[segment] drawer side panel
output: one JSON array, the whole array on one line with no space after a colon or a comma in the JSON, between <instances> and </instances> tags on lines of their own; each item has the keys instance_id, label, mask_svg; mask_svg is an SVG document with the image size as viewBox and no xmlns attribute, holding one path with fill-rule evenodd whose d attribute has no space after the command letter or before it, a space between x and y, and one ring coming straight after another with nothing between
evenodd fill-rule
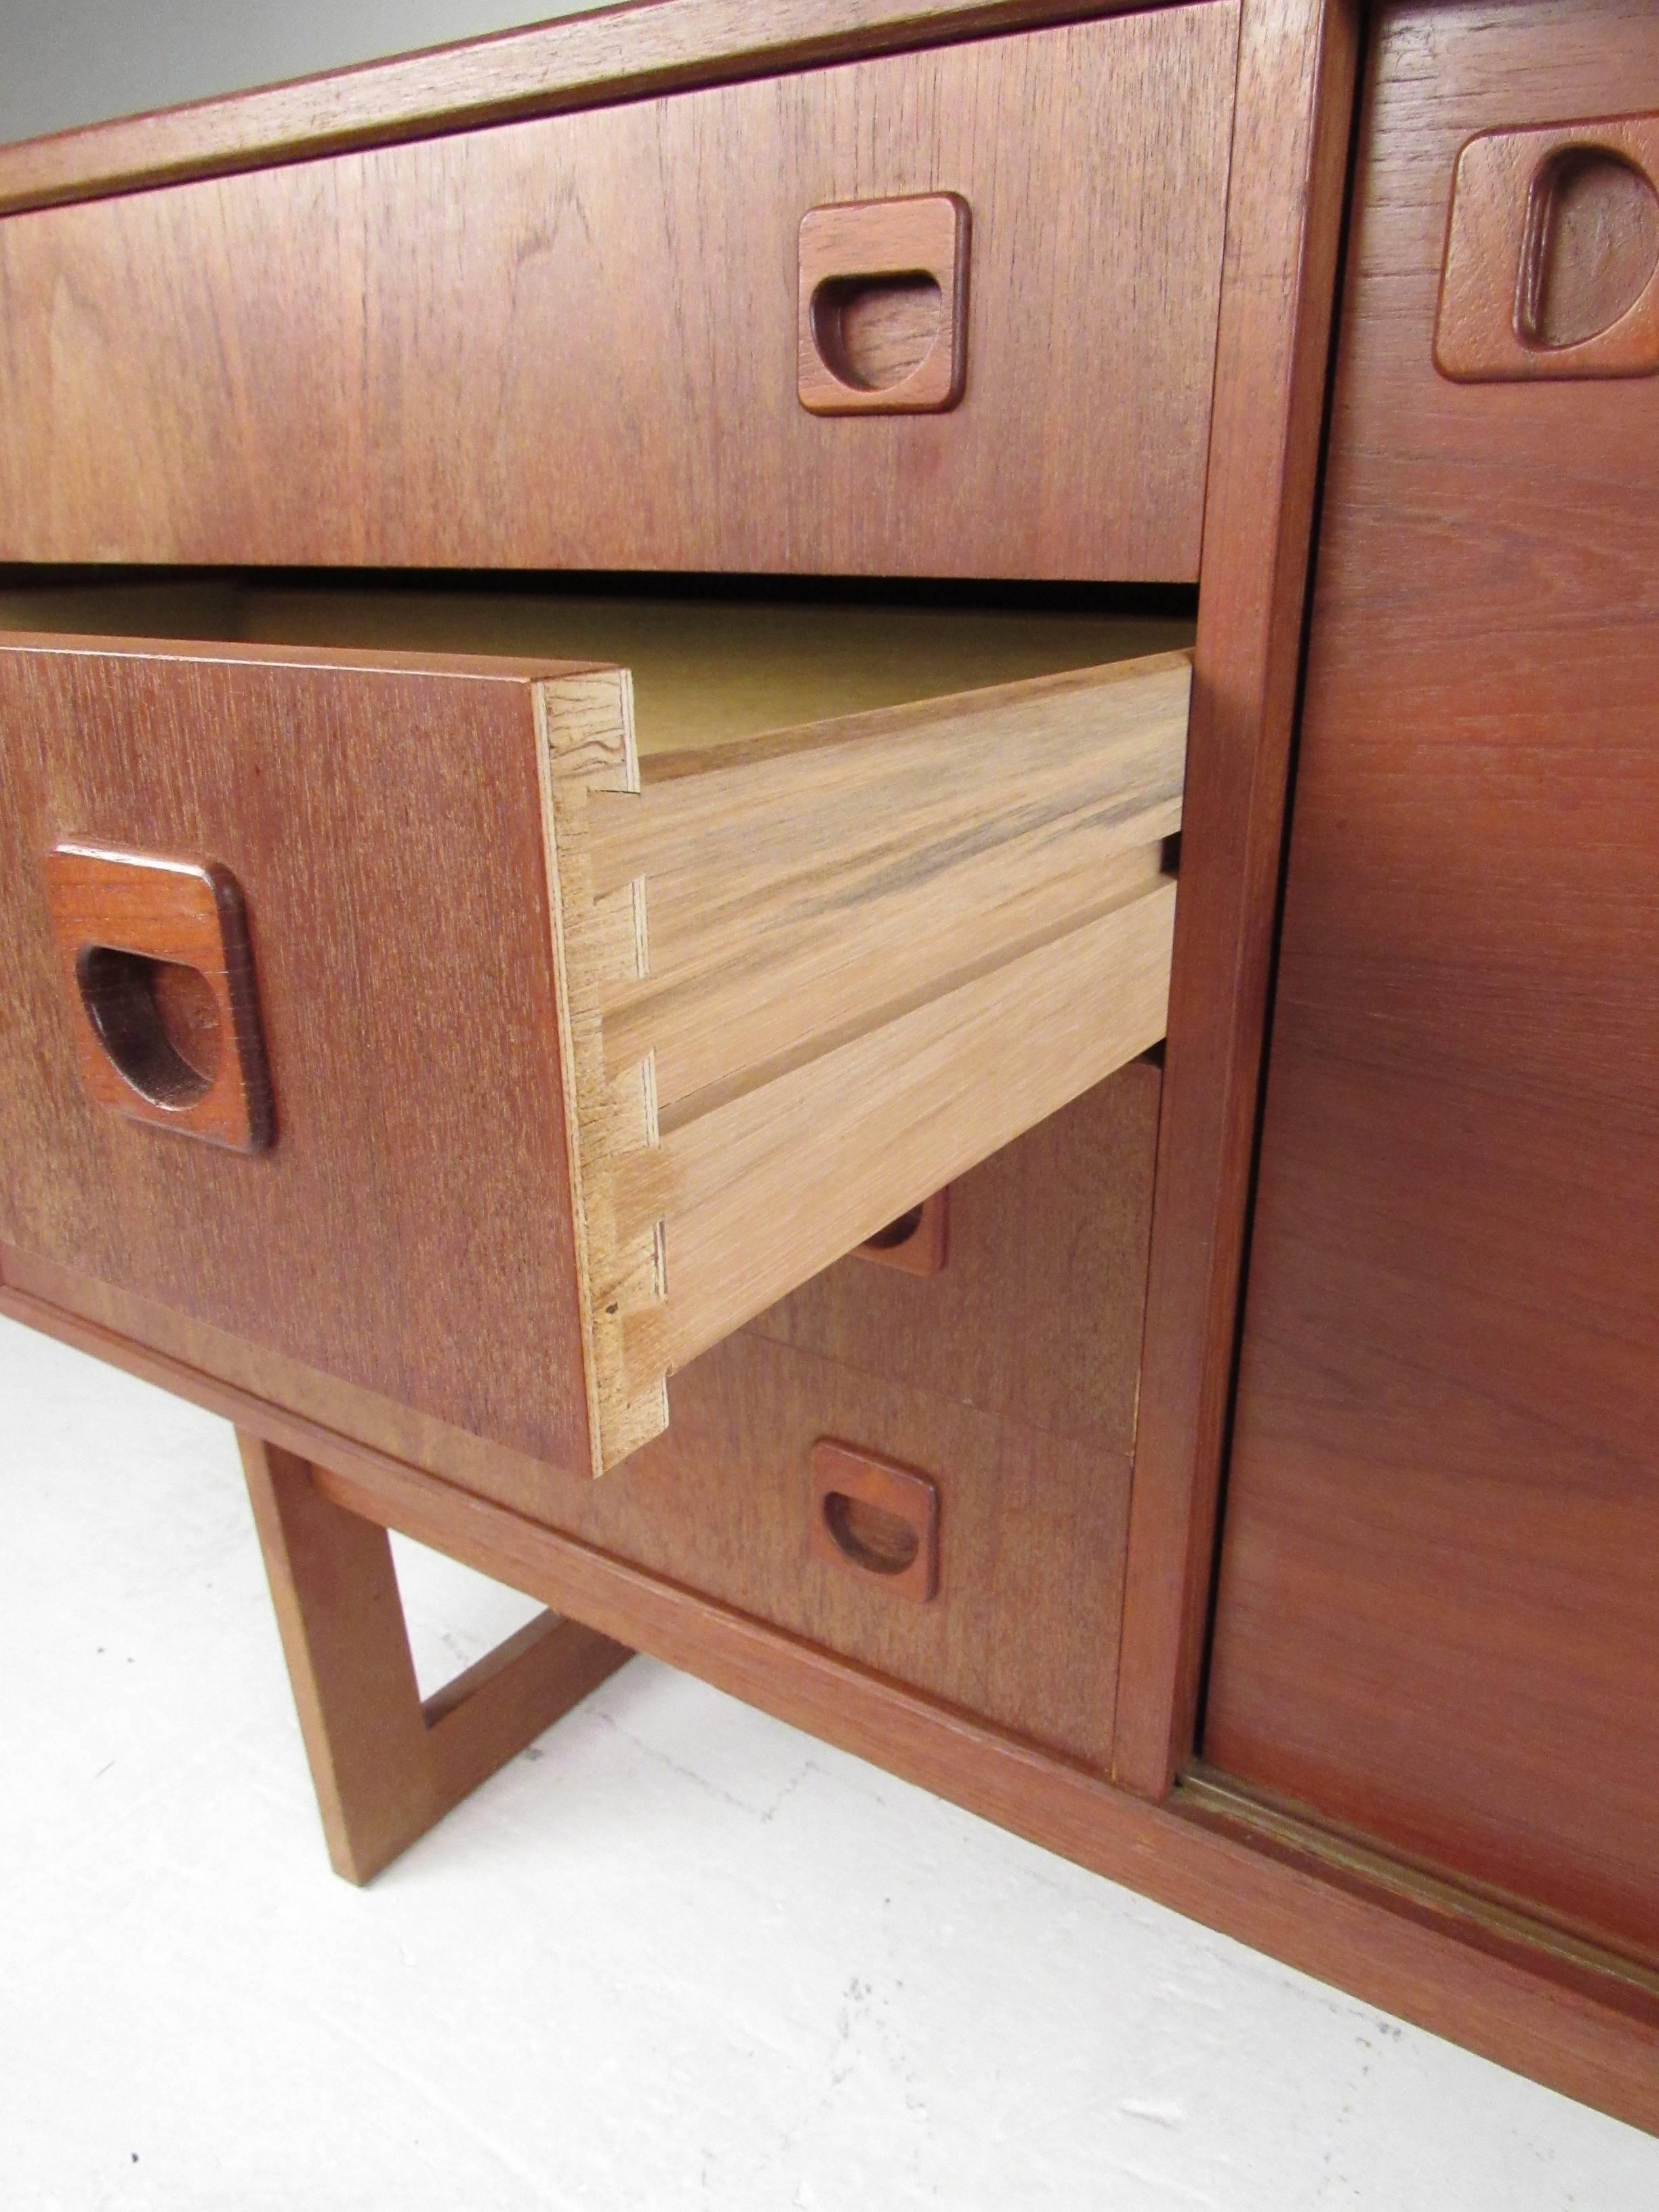
<instances>
[{"instance_id":1,"label":"drawer side panel","mask_svg":"<svg viewBox=\"0 0 1659 2212\"><path fill-rule=\"evenodd\" d=\"M1543 0L1493 8L1393 6L1380 17L1341 332L1204 1751L1224 1771L1411 1857L1502 1891L1623 1946L1659 1955L1659 386L1650 378L1454 382L1436 373L1433 340L1449 200L1460 150L1474 134L1659 107L1659 43L1644 0L1587 0L1572 18Z\"/></svg>"}]
</instances>

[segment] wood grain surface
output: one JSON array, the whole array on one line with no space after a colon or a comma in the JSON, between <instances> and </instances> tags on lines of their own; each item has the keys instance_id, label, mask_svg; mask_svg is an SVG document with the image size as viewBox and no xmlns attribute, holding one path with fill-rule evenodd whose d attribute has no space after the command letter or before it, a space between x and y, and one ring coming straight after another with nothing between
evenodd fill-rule
<instances>
[{"instance_id":1,"label":"wood grain surface","mask_svg":"<svg viewBox=\"0 0 1659 2212\"><path fill-rule=\"evenodd\" d=\"M1205 1750L1212 1764L1402 1851L1520 1898L1649 1957L1659 1953L1659 1030L1654 1007L1659 963L1659 771L1652 708L1659 672L1659 386L1650 380L1458 386L1436 374L1431 345L1448 200L1459 148L1473 132L1659 105L1653 12L1637 0L1592 0L1565 40L1559 8L1395 5L1382 13L1340 349Z\"/></svg>"},{"instance_id":2,"label":"wood grain surface","mask_svg":"<svg viewBox=\"0 0 1659 2212\"><path fill-rule=\"evenodd\" d=\"M0 149L0 213L138 189L182 179L270 166L351 147L385 143L879 52L902 50L1039 24L1133 11L1140 0L637 0L564 19L181 107L95 125Z\"/></svg>"},{"instance_id":3,"label":"wood grain surface","mask_svg":"<svg viewBox=\"0 0 1659 2212\"><path fill-rule=\"evenodd\" d=\"M586 836L597 897L643 880L648 946L645 971L605 1005L607 1060L614 1071L653 1051L659 1115L665 1131L718 1095L730 1097L800 1054L804 1039L850 1038L883 1006L893 1009L1064 933L1162 876L1164 842L1179 834L1191 661L1176 653L980 690L642 764L641 792L590 807Z\"/></svg>"},{"instance_id":4,"label":"wood grain surface","mask_svg":"<svg viewBox=\"0 0 1659 2212\"><path fill-rule=\"evenodd\" d=\"M331 1433L431 1469L457 1498L471 1492L872 1668L1103 1770L1108 1759L1158 1086L1156 1070L1139 1064L1103 1085L959 1181L951 1192L963 1272L904 1279L851 1260L672 1379L669 1431L603 1483L550 1467L198 1322L15 1249L0 1252L9 1291L72 1314L179 1364L185 1388L222 1410L259 1408L257 1426L303 1453ZM939 1595L926 1608L890 1601L857 1577L810 1566L811 1447L826 1436L919 1470L939 1486L941 1539ZM300 1429L271 1426L276 1407ZM104 1356L129 1358L106 1335Z\"/></svg>"},{"instance_id":5,"label":"wood grain surface","mask_svg":"<svg viewBox=\"0 0 1659 2212\"><path fill-rule=\"evenodd\" d=\"M384 1528L343 1509L317 1489L306 1461L243 1431L238 1437L254 1517L331 1863L345 1880L366 1883L500 1766L521 1751L633 1656L630 1650L579 1624L545 1612L423 1703L419 1694L391 1548Z\"/></svg>"},{"instance_id":6,"label":"wood grain surface","mask_svg":"<svg viewBox=\"0 0 1659 2212\"><path fill-rule=\"evenodd\" d=\"M950 1187L947 1261L940 1273L918 1280L867 1267L859 1256L825 1270L755 1320L752 1330L859 1371L945 1393L1018 1425L1070 1437L1109 1461L1127 1459L1135 1443L1140 1339L1160 1079L1156 1067L1140 1060L1042 1123Z\"/></svg>"},{"instance_id":7,"label":"wood grain surface","mask_svg":"<svg viewBox=\"0 0 1659 2212\"><path fill-rule=\"evenodd\" d=\"M0 818L0 930L9 951L3 989L9 1048L0 1066L0 1238L252 1339L343 1380L541 1458L583 1464L588 1456L530 680L511 661L415 670L146 648L72 651L42 643L0 649L0 729L8 800ZM87 1097L76 1068L77 1011L65 994L47 905L45 860L54 842L76 836L151 852L187 851L229 869L244 890L280 1138L269 1153L233 1154L112 1115Z\"/></svg>"},{"instance_id":8,"label":"wood grain surface","mask_svg":"<svg viewBox=\"0 0 1659 2212\"><path fill-rule=\"evenodd\" d=\"M1196 577L1237 20L1235 0L1198 3L522 123L0 219L0 560L672 569L1189 580ZM810 416L797 398L797 229L814 205L954 191L973 209L969 386L950 413L861 419Z\"/></svg>"},{"instance_id":9,"label":"wood grain surface","mask_svg":"<svg viewBox=\"0 0 1659 2212\"><path fill-rule=\"evenodd\" d=\"M100 1201L85 1115L53 1116L51 1064L14 1070L12 1108L26 1159L9 1180L9 1242L34 1256L98 1275L389 1399L422 1358L403 1306L478 1230L454 1160L425 1188L422 1242L337 1238L336 1186L401 1175L427 1158L453 1103L422 1097L443 1075L421 1040L435 1023L462 1054L493 1003L472 981L512 934L546 930L522 985L544 1023L495 1035L466 1092L477 1161L504 1119L499 1203L511 1206L513 1163L536 1152L532 1097L563 1101L550 1141L568 1156L570 1182L538 1248L532 1179L512 1255L533 1248L538 1271L569 1270L550 1316L577 1310L576 1338L545 1337L555 1401L577 1398L578 1426L549 1430L536 1407L468 1419L465 1397L425 1376L409 1405L485 1439L603 1474L664 1428L667 1376L924 1198L1142 1052L1162 1035L1173 892L1163 848L1179 829L1188 659L1178 653L811 725L657 761L641 789L628 671L483 659L396 667L309 647L94 647L39 640L0 653L13 703L16 942L34 953L35 1021L87 1030L72 990L48 1010L31 855L74 820L146 822L143 841L248 855L286 1132L272 1175L223 1188L186 1171L156 1221L142 1152L129 1162L122 1205ZM503 818L537 761L546 882L515 876L528 825L514 818L493 875L488 851L457 855L449 786L469 773L466 708L496 718L475 760L491 766ZM371 1270L389 1304L362 1302L349 1330L307 1301L308 1236ZM404 898L444 905L468 884L477 909L445 933L445 954L407 945ZM307 802L287 813L316 719L351 733ZM388 737L404 702L441 729L453 693L460 733L423 763L413 727ZM422 1149L406 1161L380 1125L379 1086L395 1081ZM363 811L373 791L398 794L414 818L383 831ZM192 1271L188 1252L205 1231L248 1249ZM459 1317L440 1305L431 1324L453 1338ZM528 1316L516 1356L534 1364Z\"/></svg>"},{"instance_id":10,"label":"wood grain surface","mask_svg":"<svg viewBox=\"0 0 1659 2212\"><path fill-rule=\"evenodd\" d=\"M1296 708L1358 36L1358 9L1346 0L1246 0L1243 25L1183 830L1183 889L1175 949L1122 1656L1117 1776L1127 1787L1162 1796L1193 1744L1212 1583L1215 1519L1233 1374L1240 1272L1251 1182L1291 744Z\"/></svg>"},{"instance_id":11,"label":"wood grain surface","mask_svg":"<svg viewBox=\"0 0 1659 2212\"><path fill-rule=\"evenodd\" d=\"M613 672L565 678L540 687L544 788L595 1473L615 1467L665 1425L667 1376L896 1217L1146 1050L1163 1036L1174 895L1164 846L1179 830L1189 666L1174 653L837 720L655 763L655 779L641 779L627 680Z\"/></svg>"},{"instance_id":12,"label":"wood grain surface","mask_svg":"<svg viewBox=\"0 0 1659 2212\"><path fill-rule=\"evenodd\" d=\"M1158 1807L936 1696L901 1688L862 1666L421 1474L268 1406L12 1288L0 1288L0 1309L217 1409L245 1419L257 1412L263 1433L318 1466L313 1480L332 1504L434 1546L618 1640L659 1657L1192 1917L1634 2124L1659 2131L1659 2002L1626 1972L1597 1971L1494 1929L1453 1899L1414 1897L1400 1884L1344 1871L1305 1837L1299 1846L1255 1825L1191 1816L1182 1796ZM611 1486L586 1485L586 1498L605 1498Z\"/></svg>"}]
</instances>

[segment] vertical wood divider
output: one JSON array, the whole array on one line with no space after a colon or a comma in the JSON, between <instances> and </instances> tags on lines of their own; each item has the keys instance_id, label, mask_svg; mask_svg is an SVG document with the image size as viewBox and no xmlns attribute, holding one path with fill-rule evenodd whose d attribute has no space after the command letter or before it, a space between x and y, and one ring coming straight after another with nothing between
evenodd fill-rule
<instances>
[{"instance_id":1,"label":"vertical wood divider","mask_svg":"<svg viewBox=\"0 0 1659 2212\"><path fill-rule=\"evenodd\" d=\"M1292 730L1296 710L1359 41L1358 0L1243 0L1187 766L1181 896L1176 921L1115 1735L1115 1780L1145 1796L1162 1798L1194 1745L1258 1108Z\"/></svg>"}]
</instances>

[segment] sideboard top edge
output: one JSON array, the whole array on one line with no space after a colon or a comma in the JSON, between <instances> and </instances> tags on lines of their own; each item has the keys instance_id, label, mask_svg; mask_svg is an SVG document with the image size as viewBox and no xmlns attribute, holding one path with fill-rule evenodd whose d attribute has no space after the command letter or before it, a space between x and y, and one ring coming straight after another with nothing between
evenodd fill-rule
<instances>
[{"instance_id":1,"label":"sideboard top edge","mask_svg":"<svg viewBox=\"0 0 1659 2212\"><path fill-rule=\"evenodd\" d=\"M930 45L1174 4L1176 0L626 0L593 12L0 146L0 216L548 114Z\"/></svg>"}]
</instances>

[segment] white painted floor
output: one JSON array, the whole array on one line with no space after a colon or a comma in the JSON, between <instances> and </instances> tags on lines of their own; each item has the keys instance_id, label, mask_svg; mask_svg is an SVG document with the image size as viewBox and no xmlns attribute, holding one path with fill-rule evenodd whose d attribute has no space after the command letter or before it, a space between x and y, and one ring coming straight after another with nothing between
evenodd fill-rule
<instances>
[{"instance_id":1,"label":"white painted floor","mask_svg":"<svg viewBox=\"0 0 1659 2212\"><path fill-rule=\"evenodd\" d=\"M17 1327L0 1322L0 2212L644 2212L1057 2209L1239 2212L1651 2212L1659 2203L1659 2144L1306 1980L661 1668L637 1660L363 1893L328 1873L228 1428ZM425 1686L467 1663L532 1608L412 1547L399 1556Z\"/></svg>"}]
</instances>

